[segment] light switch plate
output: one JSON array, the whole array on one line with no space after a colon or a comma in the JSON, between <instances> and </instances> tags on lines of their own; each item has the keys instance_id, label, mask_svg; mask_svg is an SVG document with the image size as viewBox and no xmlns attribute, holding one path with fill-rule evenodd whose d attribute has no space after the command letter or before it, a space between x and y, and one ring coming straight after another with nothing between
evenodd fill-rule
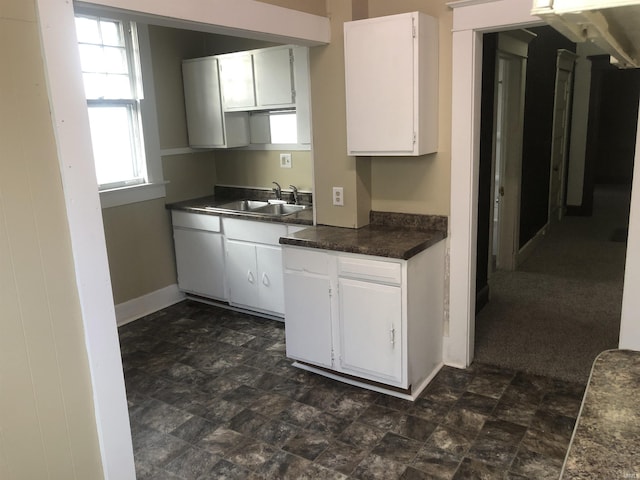
<instances>
[{"instance_id":1,"label":"light switch plate","mask_svg":"<svg viewBox=\"0 0 640 480\"><path fill-rule=\"evenodd\" d=\"M291 153L281 153L280 156L280 167L283 168L292 168L292 162Z\"/></svg>"}]
</instances>

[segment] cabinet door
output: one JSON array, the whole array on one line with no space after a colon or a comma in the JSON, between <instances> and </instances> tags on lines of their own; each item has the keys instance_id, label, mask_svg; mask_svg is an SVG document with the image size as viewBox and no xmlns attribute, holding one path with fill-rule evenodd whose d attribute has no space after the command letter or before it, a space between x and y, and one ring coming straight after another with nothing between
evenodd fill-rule
<instances>
[{"instance_id":1,"label":"cabinet door","mask_svg":"<svg viewBox=\"0 0 640 480\"><path fill-rule=\"evenodd\" d=\"M217 62L216 58L209 57L200 59L185 61L182 65L186 115L187 122L189 145L195 147L210 147L225 146L225 141Z\"/></svg>"},{"instance_id":2,"label":"cabinet door","mask_svg":"<svg viewBox=\"0 0 640 480\"><path fill-rule=\"evenodd\" d=\"M328 277L317 276L295 272L285 272L284 277L285 299L285 327L287 356L294 359L305 361L317 365L332 368L331 298L329 294L330 284Z\"/></svg>"},{"instance_id":3,"label":"cabinet door","mask_svg":"<svg viewBox=\"0 0 640 480\"><path fill-rule=\"evenodd\" d=\"M256 106L255 98L253 68L252 54L235 54L233 55L219 57L220 78L224 110L230 110L248 108Z\"/></svg>"},{"instance_id":4,"label":"cabinet door","mask_svg":"<svg viewBox=\"0 0 640 480\"><path fill-rule=\"evenodd\" d=\"M348 153L354 155L363 152L382 154L413 154L416 130L414 123L414 111L417 107L414 92L414 52L413 21L411 15L405 14L345 23L345 67Z\"/></svg>"},{"instance_id":5,"label":"cabinet door","mask_svg":"<svg viewBox=\"0 0 640 480\"><path fill-rule=\"evenodd\" d=\"M284 294L283 279L282 256L281 247L257 245L256 250L258 281L258 304L260 308L269 311L280 314L284 314Z\"/></svg>"},{"instance_id":6,"label":"cabinet door","mask_svg":"<svg viewBox=\"0 0 640 480\"><path fill-rule=\"evenodd\" d=\"M223 245L222 234L214 233L200 230L174 229L174 237L179 287L183 290L205 296L225 300L225 292L224 283L225 275Z\"/></svg>"},{"instance_id":7,"label":"cabinet door","mask_svg":"<svg viewBox=\"0 0 640 480\"><path fill-rule=\"evenodd\" d=\"M258 277L256 267L256 254L254 245L230 240L226 240L226 269L229 292L229 303L239 305L251 307L257 307L258 301Z\"/></svg>"},{"instance_id":8,"label":"cabinet door","mask_svg":"<svg viewBox=\"0 0 640 480\"><path fill-rule=\"evenodd\" d=\"M402 381L402 296L400 287L348 279L339 278L339 287L340 369L345 372L382 382L398 384Z\"/></svg>"},{"instance_id":9,"label":"cabinet door","mask_svg":"<svg viewBox=\"0 0 640 480\"><path fill-rule=\"evenodd\" d=\"M292 60L291 51L288 47L281 49L270 49L259 51L254 53L254 65L256 96L257 105L266 108L272 107L276 108L286 106L294 106L292 74Z\"/></svg>"}]
</instances>

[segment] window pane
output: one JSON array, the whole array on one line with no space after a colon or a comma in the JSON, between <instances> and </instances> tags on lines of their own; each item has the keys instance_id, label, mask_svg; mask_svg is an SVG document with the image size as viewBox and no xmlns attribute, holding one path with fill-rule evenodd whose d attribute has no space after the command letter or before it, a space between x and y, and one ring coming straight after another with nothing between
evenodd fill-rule
<instances>
[{"instance_id":1,"label":"window pane","mask_svg":"<svg viewBox=\"0 0 640 480\"><path fill-rule=\"evenodd\" d=\"M83 76L85 88L85 94L87 99L99 99L104 97L105 86L106 78L106 74L90 73L84 73Z\"/></svg>"},{"instance_id":2,"label":"window pane","mask_svg":"<svg viewBox=\"0 0 640 480\"><path fill-rule=\"evenodd\" d=\"M104 95L104 98L111 99L133 99L129 77L126 75L106 75L107 88L103 91Z\"/></svg>"},{"instance_id":3,"label":"window pane","mask_svg":"<svg viewBox=\"0 0 640 480\"><path fill-rule=\"evenodd\" d=\"M127 63L126 52L124 48L114 47L104 47L104 63L102 66L103 71L110 73L128 74L128 67Z\"/></svg>"},{"instance_id":4,"label":"window pane","mask_svg":"<svg viewBox=\"0 0 640 480\"><path fill-rule=\"evenodd\" d=\"M84 17L76 17L75 21L76 25L76 31L79 42L84 43L89 43L100 44L100 36L99 32L98 23L96 19L92 19Z\"/></svg>"},{"instance_id":5,"label":"window pane","mask_svg":"<svg viewBox=\"0 0 640 480\"><path fill-rule=\"evenodd\" d=\"M81 67L83 72L99 72L104 71L103 51L102 46L82 44L79 46L81 62Z\"/></svg>"},{"instance_id":6,"label":"window pane","mask_svg":"<svg viewBox=\"0 0 640 480\"><path fill-rule=\"evenodd\" d=\"M296 114L294 113L280 114L272 114L271 113L270 117L271 143L297 143L297 127Z\"/></svg>"},{"instance_id":7,"label":"window pane","mask_svg":"<svg viewBox=\"0 0 640 480\"><path fill-rule=\"evenodd\" d=\"M119 22L109 21L105 20L101 20L100 24L102 36L102 42L104 45L115 46L124 46L124 41L122 33Z\"/></svg>"},{"instance_id":8,"label":"window pane","mask_svg":"<svg viewBox=\"0 0 640 480\"><path fill-rule=\"evenodd\" d=\"M89 107L89 113L90 125L98 184L101 185L120 182L128 182L142 177L136 161L133 133L131 126L132 118L130 114L130 108L126 106L116 106L114 107Z\"/></svg>"}]
</instances>

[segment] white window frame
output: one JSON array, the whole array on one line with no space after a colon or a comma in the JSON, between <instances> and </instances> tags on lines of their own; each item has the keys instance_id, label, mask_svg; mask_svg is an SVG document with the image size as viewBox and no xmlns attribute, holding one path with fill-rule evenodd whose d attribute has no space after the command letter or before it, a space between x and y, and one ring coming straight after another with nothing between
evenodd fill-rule
<instances>
[{"instance_id":1,"label":"white window frame","mask_svg":"<svg viewBox=\"0 0 640 480\"><path fill-rule=\"evenodd\" d=\"M146 182L101 189L99 192L102 209L166 197L165 183L163 176L155 97L155 91L151 58L151 50L147 24L136 22L140 67L140 76L142 80L142 88L144 92L144 97L138 101L141 123L141 143L143 147L146 166ZM84 6L73 9L76 15L94 16L117 20L127 23L135 20L119 12L107 11L96 7Z\"/></svg>"}]
</instances>

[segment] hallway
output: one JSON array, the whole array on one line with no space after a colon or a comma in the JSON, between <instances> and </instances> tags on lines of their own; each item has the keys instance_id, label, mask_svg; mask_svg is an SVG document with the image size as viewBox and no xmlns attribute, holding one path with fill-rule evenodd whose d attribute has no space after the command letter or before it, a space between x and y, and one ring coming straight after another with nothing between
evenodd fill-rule
<instances>
[{"instance_id":1,"label":"hallway","mask_svg":"<svg viewBox=\"0 0 640 480\"><path fill-rule=\"evenodd\" d=\"M594 194L594 209L592 217L566 217L549 231L543 241L516 272L498 271L490 278L491 300L476 316L475 360L481 362L581 383L587 382L591 365L597 354L606 349L617 348L619 332L630 195L629 187L599 185Z\"/></svg>"}]
</instances>

